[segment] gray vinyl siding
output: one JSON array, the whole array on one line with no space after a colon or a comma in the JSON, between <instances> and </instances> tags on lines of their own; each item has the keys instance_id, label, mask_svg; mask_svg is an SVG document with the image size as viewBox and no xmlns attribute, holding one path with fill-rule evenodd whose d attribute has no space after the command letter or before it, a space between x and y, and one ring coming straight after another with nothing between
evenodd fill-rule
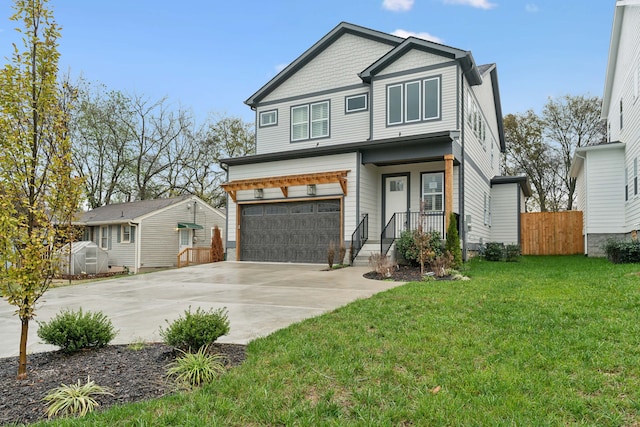
<instances>
[{"instance_id":1,"label":"gray vinyl siding","mask_svg":"<svg viewBox=\"0 0 640 427\"><path fill-rule=\"evenodd\" d=\"M357 75L372 63L389 51L392 47L386 44L363 37L345 33L311 61L299 70L263 99L261 103L297 96L302 94L323 91L329 89L363 83Z\"/></svg>"},{"instance_id":2,"label":"gray vinyl siding","mask_svg":"<svg viewBox=\"0 0 640 427\"><path fill-rule=\"evenodd\" d=\"M260 178L342 170L349 170L347 177L347 194L344 198L343 212L345 240L349 240L356 226L356 185L357 153L345 153L347 154L333 155L313 158L288 160L248 165L230 166L229 171L229 181L251 178ZM253 190L237 191L237 202L276 200L285 201L298 198L308 198L306 191L306 186L293 186L288 188L288 198L284 197L280 188L270 188L264 189L264 198L260 200L255 199ZM230 201L228 208L229 225L228 240L234 243L237 239L236 225L237 219L237 204ZM338 183L318 184L316 197L331 196L341 197L343 191Z\"/></svg>"},{"instance_id":3,"label":"gray vinyl siding","mask_svg":"<svg viewBox=\"0 0 640 427\"><path fill-rule=\"evenodd\" d=\"M453 64L441 68L437 68L429 70L406 74L398 75L388 78L384 78L387 73L386 69L375 77L372 83L373 97L372 103L373 111L373 139L380 139L396 137L451 130L457 128L456 122L457 116L456 112L457 104L456 98L457 88L457 66ZM441 101L440 108L440 119L397 125L387 126L387 86L394 84L426 79L433 77L440 77L440 97ZM427 58L435 55L424 54Z\"/></svg>"},{"instance_id":4,"label":"gray vinyl siding","mask_svg":"<svg viewBox=\"0 0 640 427\"><path fill-rule=\"evenodd\" d=\"M179 247L179 233L176 229L178 222L194 223L193 206L193 200L177 204L146 218L142 222L140 248L140 268L176 267ZM218 225L224 233L225 222L224 217L219 215L214 211L200 203L196 203L196 213L195 222L199 225L203 226L203 230L195 230L195 236L198 242L192 247L211 247L211 228ZM187 209L188 204L191 208Z\"/></svg>"},{"instance_id":5,"label":"gray vinyl siding","mask_svg":"<svg viewBox=\"0 0 640 427\"><path fill-rule=\"evenodd\" d=\"M361 84L347 89L308 97L299 98L258 107L258 112L278 109L278 125L260 128L257 129L257 154L288 151L295 149L314 148L312 147L366 141L369 137L369 111L364 111L346 114L345 109L345 97L358 94L368 93L369 89L366 85ZM330 101L329 137L317 138L291 142L291 107L326 100Z\"/></svg>"},{"instance_id":6,"label":"gray vinyl siding","mask_svg":"<svg viewBox=\"0 0 640 427\"><path fill-rule=\"evenodd\" d=\"M520 185L517 183L494 185L491 190L492 214L491 241L509 244L519 244L518 240L519 230L519 222L518 199L520 191Z\"/></svg>"},{"instance_id":7,"label":"gray vinyl siding","mask_svg":"<svg viewBox=\"0 0 640 427\"><path fill-rule=\"evenodd\" d=\"M122 224L115 224L111 226L111 235L109 249L107 250L109 262L109 265L122 267L125 266L133 270L135 267L135 250L136 246L135 239L139 236L135 235L133 242L127 243L121 243L121 230ZM138 232L137 228L136 226L134 233Z\"/></svg>"}]
</instances>

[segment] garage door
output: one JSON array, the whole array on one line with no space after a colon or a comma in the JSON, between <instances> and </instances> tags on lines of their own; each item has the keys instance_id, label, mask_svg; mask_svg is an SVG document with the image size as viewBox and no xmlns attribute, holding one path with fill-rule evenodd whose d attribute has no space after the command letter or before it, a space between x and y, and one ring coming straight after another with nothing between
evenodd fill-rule
<instances>
[{"instance_id":1,"label":"garage door","mask_svg":"<svg viewBox=\"0 0 640 427\"><path fill-rule=\"evenodd\" d=\"M340 200L324 200L322 201L277 203L241 205L240 244L240 259L245 261L316 263L327 263L327 251L331 242L338 246L340 239Z\"/></svg>"}]
</instances>

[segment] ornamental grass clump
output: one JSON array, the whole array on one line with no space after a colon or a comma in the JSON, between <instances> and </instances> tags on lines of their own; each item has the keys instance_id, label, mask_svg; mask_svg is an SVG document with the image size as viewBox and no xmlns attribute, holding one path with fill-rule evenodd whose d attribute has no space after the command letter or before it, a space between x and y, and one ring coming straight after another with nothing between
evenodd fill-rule
<instances>
[{"instance_id":1,"label":"ornamental grass clump","mask_svg":"<svg viewBox=\"0 0 640 427\"><path fill-rule=\"evenodd\" d=\"M196 353L192 353L181 351L182 355L168 366L167 375L174 378L178 384L190 387L198 387L213 382L219 375L225 371L224 360L222 355L209 353L208 346L202 346Z\"/></svg>"},{"instance_id":2,"label":"ornamental grass clump","mask_svg":"<svg viewBox=\"0 0 640 427\"><path fill-rule=\"evenodd\" d=\"M198 306L195 312L191 312L191 307L184 312L184 317L180 317L176 320L170 323L166 321L169 326L165 329L160 328L160 335L166 344L181 350L186 351L197 350L213 343L221 336L228 334L230 330L227 308L221 308L214 310L205 311Z\"/></svg>"},{"instance_id":3,"label":"ornamental grass clump","mask_svg":"<svg viewBox=\"0 0 640 427\"><path fill-rule=\"evenodd\" d=\"M81 308L77 311L69 310L63 310L48 322L38 322L39 328L36 334L46 343L60 347L63 352L70 353L78 351L82 349L103 347L110 343L117 334L109 318L101 312L83 312Z\"/></svg>"},{"instance_id":4,"label":"ornamental grass clump","mask_svg":"<svg viewBox=\"0 0 640 427\"><path fill-rule=\"evenodd\" d=\"M47 412L47 417L74 415L83 416L92 411L99 405L95 397L99 395L109 395L114 396L109 388L98 385L87 376L87 382L83 385L79 379L77 384L66 385L62 384L58 387L49 391L49 393L42 399L48 403Z\"/></svg>"}]
</instances>

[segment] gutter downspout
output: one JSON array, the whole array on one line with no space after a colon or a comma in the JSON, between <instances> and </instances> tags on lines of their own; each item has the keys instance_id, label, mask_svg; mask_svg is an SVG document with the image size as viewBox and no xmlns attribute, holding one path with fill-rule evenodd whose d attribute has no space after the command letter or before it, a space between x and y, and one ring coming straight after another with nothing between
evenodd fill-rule
<instances>
[{"instance_id":1,"label":"gutter downspout","mask_svg":"<svg viewBox=\"0 0 640 427\"><path fill-rule=\"evenodd\" d=\"M464 192L465 186L464 177L465 155L465 105L464 84L464 73L460 74L462 100L461 98L461 105L462 117L460 130L461 132L460 136L461 140L461 160L459 168L459 199L460 221L461 225L460 227L462 242L462 255L463 261L468 261L467 234L467 222L465 212L465 202Z\"/></svg>"}]
</instances>

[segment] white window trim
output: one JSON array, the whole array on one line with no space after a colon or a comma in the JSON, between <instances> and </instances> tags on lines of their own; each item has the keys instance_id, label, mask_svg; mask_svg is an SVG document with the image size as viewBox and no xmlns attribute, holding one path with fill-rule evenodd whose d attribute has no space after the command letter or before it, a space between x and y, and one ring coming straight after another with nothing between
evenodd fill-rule
<instances>
[{"instance_id":1,"label":"white window trim","mask_svg":"<svg viewBox=\"0 0 640 427\"><path fill-rule=\"evenodd\" d=\"M264 111L259 113L259 127L263 128L264 127L276 126L278 123L278 110L270 110L268 111ZM265 123L265 118L272 116L273 116L273 121L270 121Z\"/></svg>"},{"instance_id":2,"label":"white window trim","mask_svg":"<svg viewBox=\"0 0 640 427\"><path fill-rule=\"evenodd\" d=\"M368 96L367 92L362 94L354 95L345 97L345 113L351 113L363 111L367 111L368 109ZM349 101L356 98L364 98L364 107L360 108L350 109L349 106Z\"/></svg>"},{"instance_id":3,"label":"white window trim","mask_svg":"<svg viewBox=\"0 0 640 427\"><path fill-rule=\"evenodd\" d=\"M291 141L300 141L309 139L310 126L309 119L310 115L309 106L307 103L306 105L302 105L296 106L291 107ZM299 138L294 138L294 125L300 125L305 124L306 122L307 128L306 134ZM304 121L294 122L294 111L299 109L305 109L307 112L307 119Z\"/></svg>"},{"instance_id":4,"label":"white window trim","mask_svg":"<svg viewBox=\"0 0 640 427\"><path fill-rule=\"evenodd\" d=\"M131 243L131 238L132 228L131 226L127 224L123 224L121 227L121 243ZM127 226L129 230L128 237L129 235L128 239L125 239L125 228L127 228Z\"/></svg>"},{"instance_id":5,"label":"white window trim","mask_svg":"<svg viewBox=\"0 0 640 427\"><path fill-rule=\"evenodd\" d=\"M107 250L109 245L109 231L108 226L101 226L99 232L99 245L101 249L103 249Z\"/></svg>"}]
</instances>

